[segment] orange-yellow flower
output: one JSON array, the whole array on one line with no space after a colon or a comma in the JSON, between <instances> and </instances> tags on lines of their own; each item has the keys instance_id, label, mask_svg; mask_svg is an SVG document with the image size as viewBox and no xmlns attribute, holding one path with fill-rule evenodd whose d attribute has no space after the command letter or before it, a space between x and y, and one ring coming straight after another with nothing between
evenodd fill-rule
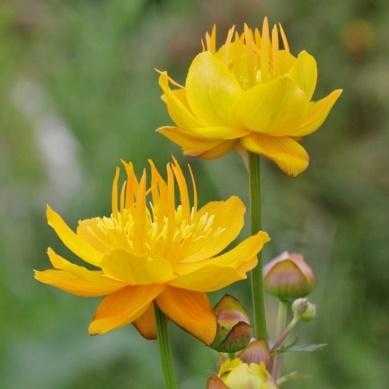
<instances>
[{"instance_id":1,"label":"orange-yellow flower","mask_svg":"<svg viewBox=\"0 0 389 389\"><path fill-rule=\"evenodd\" d=\"M112 191L112 214L107 217L98 217L79 221L76 233L69 227L60 216L48 206L47 211L48 223L55 231L64 244L80 258L97 269L91 270L72 263L58 255L49 247L48 254L54 269L35 272L36 280L79 296L104 296L89 327L89 334L102 334L131 323L147 338L155 338L156 333L153 303L157 305L170 319L209 345L216 336L216 320L206 293L217 290L246 277L246 273L257 264L257 254L269 239L265 232L258 232L227 252L220 254L238 235L243 226L245 208L241 200L234 196L225 201L210 202L198 210L196 187L192 175L193 193L191 197L182 171L176 160L167 165L167 180L163 179L150 160L151 181L148 187L146 170L138 180L131 163L123 163L127 177L119 190L119 168L117 168Z\"/></svg>"},{"instance_id":2,"label":"orange-yellow flower","mask_svg":"<svg viewBox=\"0 0 389 389\"><path fill-rule=\"evenodd\" d=\"M299 142L301 138L314 132L321 126L341 93L341 90L335 90L321 100L311 101L316 87L317 77L317 65L313 56L302 50L296 58L290 52L288 42L281 25L276 25L270 30L266 17L261 32L259 29L251 30L245 24L243 33L239 35L233 27L229 30L225 43L217 50L216 43L216 28L214 27L211 34L206 34L202 52L195 57L188 70L185 86L181 86L171 79L165 71L160 74L159 83L164 93L162 98L175 125L162 127L156 130L183 148L185 154L209 159L221 156L236 147L242 147L248 151L262 155L273 161L288 175L297 176L309 166L309 156ZM176 87L172 90L171 83Z\"/></svg>"}]
</instances>

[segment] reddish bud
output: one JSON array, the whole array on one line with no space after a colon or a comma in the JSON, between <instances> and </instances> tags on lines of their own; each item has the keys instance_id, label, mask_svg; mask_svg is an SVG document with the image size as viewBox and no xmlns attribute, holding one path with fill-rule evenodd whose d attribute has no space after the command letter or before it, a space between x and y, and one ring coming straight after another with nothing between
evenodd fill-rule
<instances>
[{"instance_id":1,"label":"reddish bud","mask_svg":"<svg viewBox=\"0 0 389 389\"><path fill-rule=\"evenodd\" d=\"M269 262L264 268L263 273L265 289L269 293L285 301L305 296L312 292L316 284L316 278L314 273L310 267L305 261L303 255L298 253L291 253L285 252L280 255Z\"/></svg>"},{"instance_id":2,"label":"reddish bud","mask_svg":"<svg viewBox=\"0 0 389 389\"><path fill-rule=\"evenodd\" d=\"M258 364L262 363L265 365L266 369L270 371L272 368L272 356L266 341L262 340L254 340L243 350L238 354L238 358L245 363L249 364L254 363Z\"/></svg>"},{"instance_id":3,"label":"reddish bud","mask_svg":"<svg viewBox=\"0 0 389 389\"><path fill-rule=\"evenodd\" d=\"M237 299L229 295L225 295L215 306L214 311L217 321L218 326L216 338L212 344L211 347L220 352L227 352L229 353L236 352L244 348L249 342L251 338L251 325L247 312Z\"/></svg>"}]
</instances>

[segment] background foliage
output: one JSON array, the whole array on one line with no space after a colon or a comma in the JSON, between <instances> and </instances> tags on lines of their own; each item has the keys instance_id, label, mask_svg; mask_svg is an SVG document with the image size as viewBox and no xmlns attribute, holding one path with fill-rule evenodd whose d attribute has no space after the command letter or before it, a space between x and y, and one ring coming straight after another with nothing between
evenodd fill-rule
<instances>
[{"instance_id":1,"label":"background foliage","mask_svg":"<svg viewBox=\"0 0 389 389\"><path fill-rule=\"evenodd\" d=\"M142 339L129 327L101 337L87 337L87 326L98 300L76 298L38 284L32 279L32 269L49 266L45 253L48 244L65 252L45 222L44 209L48 202L74 225L77 219L108 212L113 171L120 158L131 160L141 167L150 156L162 167L172 153L179 156L179 149L152 131L160 125L170 123L159 97L160 93L154 68L167 69L181 81L192 56L197 52L202 35L215 21L223 32L228 26L246 21L254 27L267 14L273 22L281 21L286 29L295 52L306 49L316 56L320 65L319 97L336 87L343 87L345 92L324 127L305 142L312 156L311 168L298 179L287 178L268 162L264 162L264 227L274 237L263 256L268 259L285 249L302 251L319 274L319 286L312 298L319 306L319 318L306 326L308 332L301 339L330 343L327 348L317 353L287 357L287 368L312 373L312 378L302 383L291 383L290 388L388 388L389 306L388 173L389 109L388 44L389 3L383 0L294 0L239 0L188 1L172 0L57 0L3 0L0 5L0 380L3 389L163 388L155 345ZM237 155L232 154L220 160L211 162L191 161L198 177L202 200L223 198L236 193L247 199L244 166ZM200 388L216 365L216 355L172 326L176 363L182 389ZM248 302L248 286L241 284L231 288L242 300ZM274 301L269 297L269 309L274 310Z\"/></svg>"}]
</instances>

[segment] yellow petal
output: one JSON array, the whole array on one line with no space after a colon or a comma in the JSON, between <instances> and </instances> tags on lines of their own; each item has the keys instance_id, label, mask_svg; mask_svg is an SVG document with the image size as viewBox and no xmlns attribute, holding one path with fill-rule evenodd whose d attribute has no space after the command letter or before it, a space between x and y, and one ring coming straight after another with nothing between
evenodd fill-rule
<instances>
[{"instance_id":1,"label":"yellow petal","mask_svg":"<svg viewBox=\"0 0 389 389\"><path fill-rule=\"evenodd\" d=\"M51 249L49 249L48 254L53 265L57 270L52 269L43 271L35 271L35 278L42 283L56 287L67 292L78 296L89 297L106 295L117 291L125 286L125 284L107 277L100 271L92 271L80 266L73 264L57 254Z\"/></svg>"},{"instance_id":2,"label":"yellow petal","mask_svg":"<svg viewBox=\"0 0 389 389\"><path fill-rule=\"evenodd\" d=\"M101 268L103 269L104 273L111 277L122 281L130 285L147 285L157 283L163 283L170 280L174 277L171 265L168 260L161 258L146 258L138 257L130 253L123 250L115 250L104 256L101 262Z\"/></svg>"},{"instance_id":3,"label":"yellow petal","mask_svg":"<svg viewBox=\"0 0 389 389\"><path fill-rule=\"evenodd\" d=\"M186 81L186 92L188 103L192 111L204 122L212 126L225 125L232 125L232 109L241 92L240 85L234 76L223 62L209 52L204 52L197 55L193 61L189 69Z\"/></svg>"},{"instance_id":4,"label":"yellow petal","mask_svg":"<svg viewBox=\"0 0 389 389\"><path fill-rule=\"evenodd\" d=\"M166 72L162 72L159 78L159 84L164 93L163 99L166 103L169 115L178 127L185 128L199 127L201 124L196 117L192 113L187 105L186 100L185 93L185 89L172 90L170 89L168 76Z\"/></svg>"},{"instance_id":5,"label":"yellow petal","mask_svg":"<svg viewBox=\"0 0 389 389\"><path fill-rule=\"evenodd\" d=\"M210 303L206 294L189 291L182 289L168 287L157 297L156 302L158 306L164 313L167 316L178 325L202 341L206 344L211 344L215 337L216 333L216 319Z\"/></svg>"},{"instance_id":6,"label":"yellow petal","mask_svg":"<svg viewBox=\"0 0 389 389\"><path fill-rule=\"evenodd\" d=\"M229 251L223 254L213 258L207 261L207 263L211 263L211 262L220 267L232 267L239 270L246 266L248 261L254 267L256 264L255 258L262 249L265 244L270 241L270 237L267 233L263 231L259 231L258 233L244 240L238 245Z\"/></svg>"},{"instance_id":7,"label":"yellow petal","mask_svg":"<svg viewBox=\"0 0 389 389\"><path fill-rule=\"evenodd\" d=\"M316 87L317 79L317 66L315 58L304 50L298 56L295 64L290 72L290 76L305 93L308 99L311 99Z\"/></svg>"},{"instance_id":8,"label":"yellow petal","mask_svg":"<svg viewBox=\"0 0 389 389\"><path fill-rule=\"evenodd\" d=\"M275 137L259 134L253 134L241 139L242 146L252 152L265 156L275 162L284 173L291 176L296 176L306 170L309 164L309 156L303 147L296 141L287 137Z\"/></svg>"},{"instance_id":9,"label":"yellow petal","mask_svg":"<svg viewBox=\"0 0 389 389\"><path fill-rule=\"evenodd\" d=\"M214 139L221 139L225 140L236 139L249 134L248 130L238 128L223 126L212 126L214 127L208 126L210 127L203 127L193 128L189 131L196 137Z\"/></svg>"},{"instance_id":10,"label":"yellow petal","mask_svg":"<svg viewBox=\"0 0 389 389\"><path fill-rule=\"evenodd\" d=\"M242 127L247 128L253 131L275 136L291 136L291 129L296 128L301 124L307 112L309 101L303 91L297 86L295 82L288 77L281 77L275 80L265 83L259 83L254 87L244 92L236 106L236 114Z\"/></svg>"},{"instance_id":11,"label":"yellow petal","mask_svg":"<svg viewBox=\"0 0 389 389\"><path fill-rule=\"evenodd\" d=\"M219 145L199 155L199 157L208 160L215 159L220 157L228 153L229 152L236 146L237 142L233 141L225 141Z\"/></svg>"},{"instance_id":12,"label":"yellow petal","mask_svg":"<svg viewBox=\"0 0 389 389\"><path fill-rule=\"evenodd\" d=\"M110 242L109 237L101 230L100 226L102 219L98 217L94 218L81 220L78 222L77 231L76 229L77 234L81 239L101 253L105 253L111 250L112 242Z\"/></svg>"},{"instance_id":13,"label":"yellow petal","mask_svg":"<svg viewBox=\"0 0 389 389\"><path fill-rule=\"evenodd\" d=\"M227 286L235 282L246 278L246 273L257 265L257 255L262 249L264 244L271 240L266 232L261 231L258 233L248 238L231 250L219 256L198 262L182 264L177 264L175 270L181 276L168 283L173 286L203 292L210 292L218 290Z\"/></svg>"},{"instance_id":14,"label":"yellow petal","mask_svg":"<svg viewBox=\"0 0 389 389\"><path fill-rule=\"evenodd\" d=\"M64 221L60 215L58 214L47 205L47 216L48 224L54 229L58 236L67 247L78 256L82 259L89 263L97 266L102 258L102 253L98 251L70 229L68 225Z\"/></svg>"},{"instance_id":15,"label":"yellow petal","mask_svg":"<svg viewBox=\"0 0 389 389\"><path fill-rule=\"evenodd\" d=\"M124 326L134 321L146 312L152 302L163 290L165 286L157 285L150 285L148 286L128 286L104 298L98 307L93 319L89 327L89 334L92 335L103 334L114 329Z\"/></svg>"},{"instance_id":16,"label":"yellow petal","mask_svg":"<svg viewBox=\"0 0 389 389\"><path fill-rule=\"evenodd\" d=\"M296 62L296 58L289 52L285 50L281 50L276 53L276 59L278 67L278 74L280 75L284 75L284 74L289 72Z\"/></svg>"},{"instance_id":17,"label":"yellow petal","mask_svg":"<svg viewBox=\"0 0 389 389\"><path fill-rule=\"evenodd\" d=\"M243 279L247 278L245 273L237 270L231 267L221 267L213 264L209 264L192 273L179 277L170 282L169 285L179 288L183 288L189 290L201 292L211 292L219 290L231 284Z\"/></svg>"},{"instance_id":18,"label":"yellow petal","mask_svg":"<svg viewBox=\"0 0 389 389\"><path fill-rule=\"evenodd\" d=\"M200 261L211 257L221 252L230 243L237 237L244 225L244 219L245 207L242 201L237 196L231 196L227 201L219 201L209 202L199 210L198 215L199 219L204 214L214 215L213 225L215 229L219 227L223 229L217 237L216 239L203 240L200 242L194 242L192 246L188 247L186 256L179 262L189 262Z\"/></svg>"},{"instance_id":19,"label":"yellow petal","mask_svg":"<svg viewBox=\"0 0 389 389\"><path fill-rule=\"evenodd\" d=\"M154 309L154 305L151 303L147 310L137 319L132 323L143 337L150 340L157 338L156 319Z\"/></svg>"},{"instance_id":20,"label":"yellow petal","mask_svg":"<svg viewBox=\"0 0 389 389\"><path fill-rule=\"evenodd\" d=\"M180 146L182 148L185 155L198 156L224 143L224 140L209 139L197 137L188 134L188 132L182 130L176 127L171 127L165 126L157 129L157 131L173 142Z\"/></svg>"},{"instance_id":21,"label":"yellow petal","mask_svg":"<svg viewBox=\"0 0 389 389\"><path fill-rule=\"evenodd\" d=\"M324 122L335 103L342 93L342 90L339 89L332 92L324 98L316 102L310 102L309 108L306 119L302 125L298 129L294 130L291 136L303 136L308 135L312 133L318 129Z\"/></svg>"}]
</instances>

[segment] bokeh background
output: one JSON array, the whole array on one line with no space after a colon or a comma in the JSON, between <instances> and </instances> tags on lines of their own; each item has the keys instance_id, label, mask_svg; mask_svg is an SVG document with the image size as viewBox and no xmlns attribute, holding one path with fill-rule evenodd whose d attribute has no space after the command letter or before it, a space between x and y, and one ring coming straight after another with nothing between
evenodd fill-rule
<instances>
[{"instance_id":1,"label":"bokeh background","mask_svg":"<svg viewBox=\"0 0 389 389\"><path fill-rule=\"evenodd\" d=\"M240 27L245 20L252 26L258 25L266 14L272 22L283 22L295 53L305 48L315 55L319 64L319 88L316 97L342 86L345 91L323 128L305 141L312 160L310 169L297 179L285 177L269 162L263 162L263 226L274 237L264 252L265 261L285 250L302 251L319 275L319 285L312 298L319 306L318 319L304 326L300 340L330 344L321 352L287 354L286 370L312 374L312 379L286 385L291 388L385 389L389 387L389 285L389 157L389 75L389 3L384 0L266 0L195 0L67 0L2 0L0 6L0 388L7 389L163 388L156 344L141 339L133 328L128 327L100 337L88 337L87 327L98 301L74 297L36 283L32 277L32 268L47 268L46 247L50 245L67 254L45 221L45 206L48 202L74 226L78 219L108 213L113 172L120 158L132 160L140 169L150 157L162 167L173 153L181 159L179 149L154 132L155 128L170 121L161 102L154 68L167 69L181 82L192 57L199 49L201 35L216 22L223 32L233 23ZM190 160L198 178L202 201L238 194L247 201L245 168L238 155L232 153L222 159L210 162ZM206 377L216 368L216 354L171 325L175 361L182 389L205 388ZM247 284L237 284L230 290L245 302L249 301ZM274 312L274 300L268 297L269 312Z\"/></svg>"}]
</instances>

